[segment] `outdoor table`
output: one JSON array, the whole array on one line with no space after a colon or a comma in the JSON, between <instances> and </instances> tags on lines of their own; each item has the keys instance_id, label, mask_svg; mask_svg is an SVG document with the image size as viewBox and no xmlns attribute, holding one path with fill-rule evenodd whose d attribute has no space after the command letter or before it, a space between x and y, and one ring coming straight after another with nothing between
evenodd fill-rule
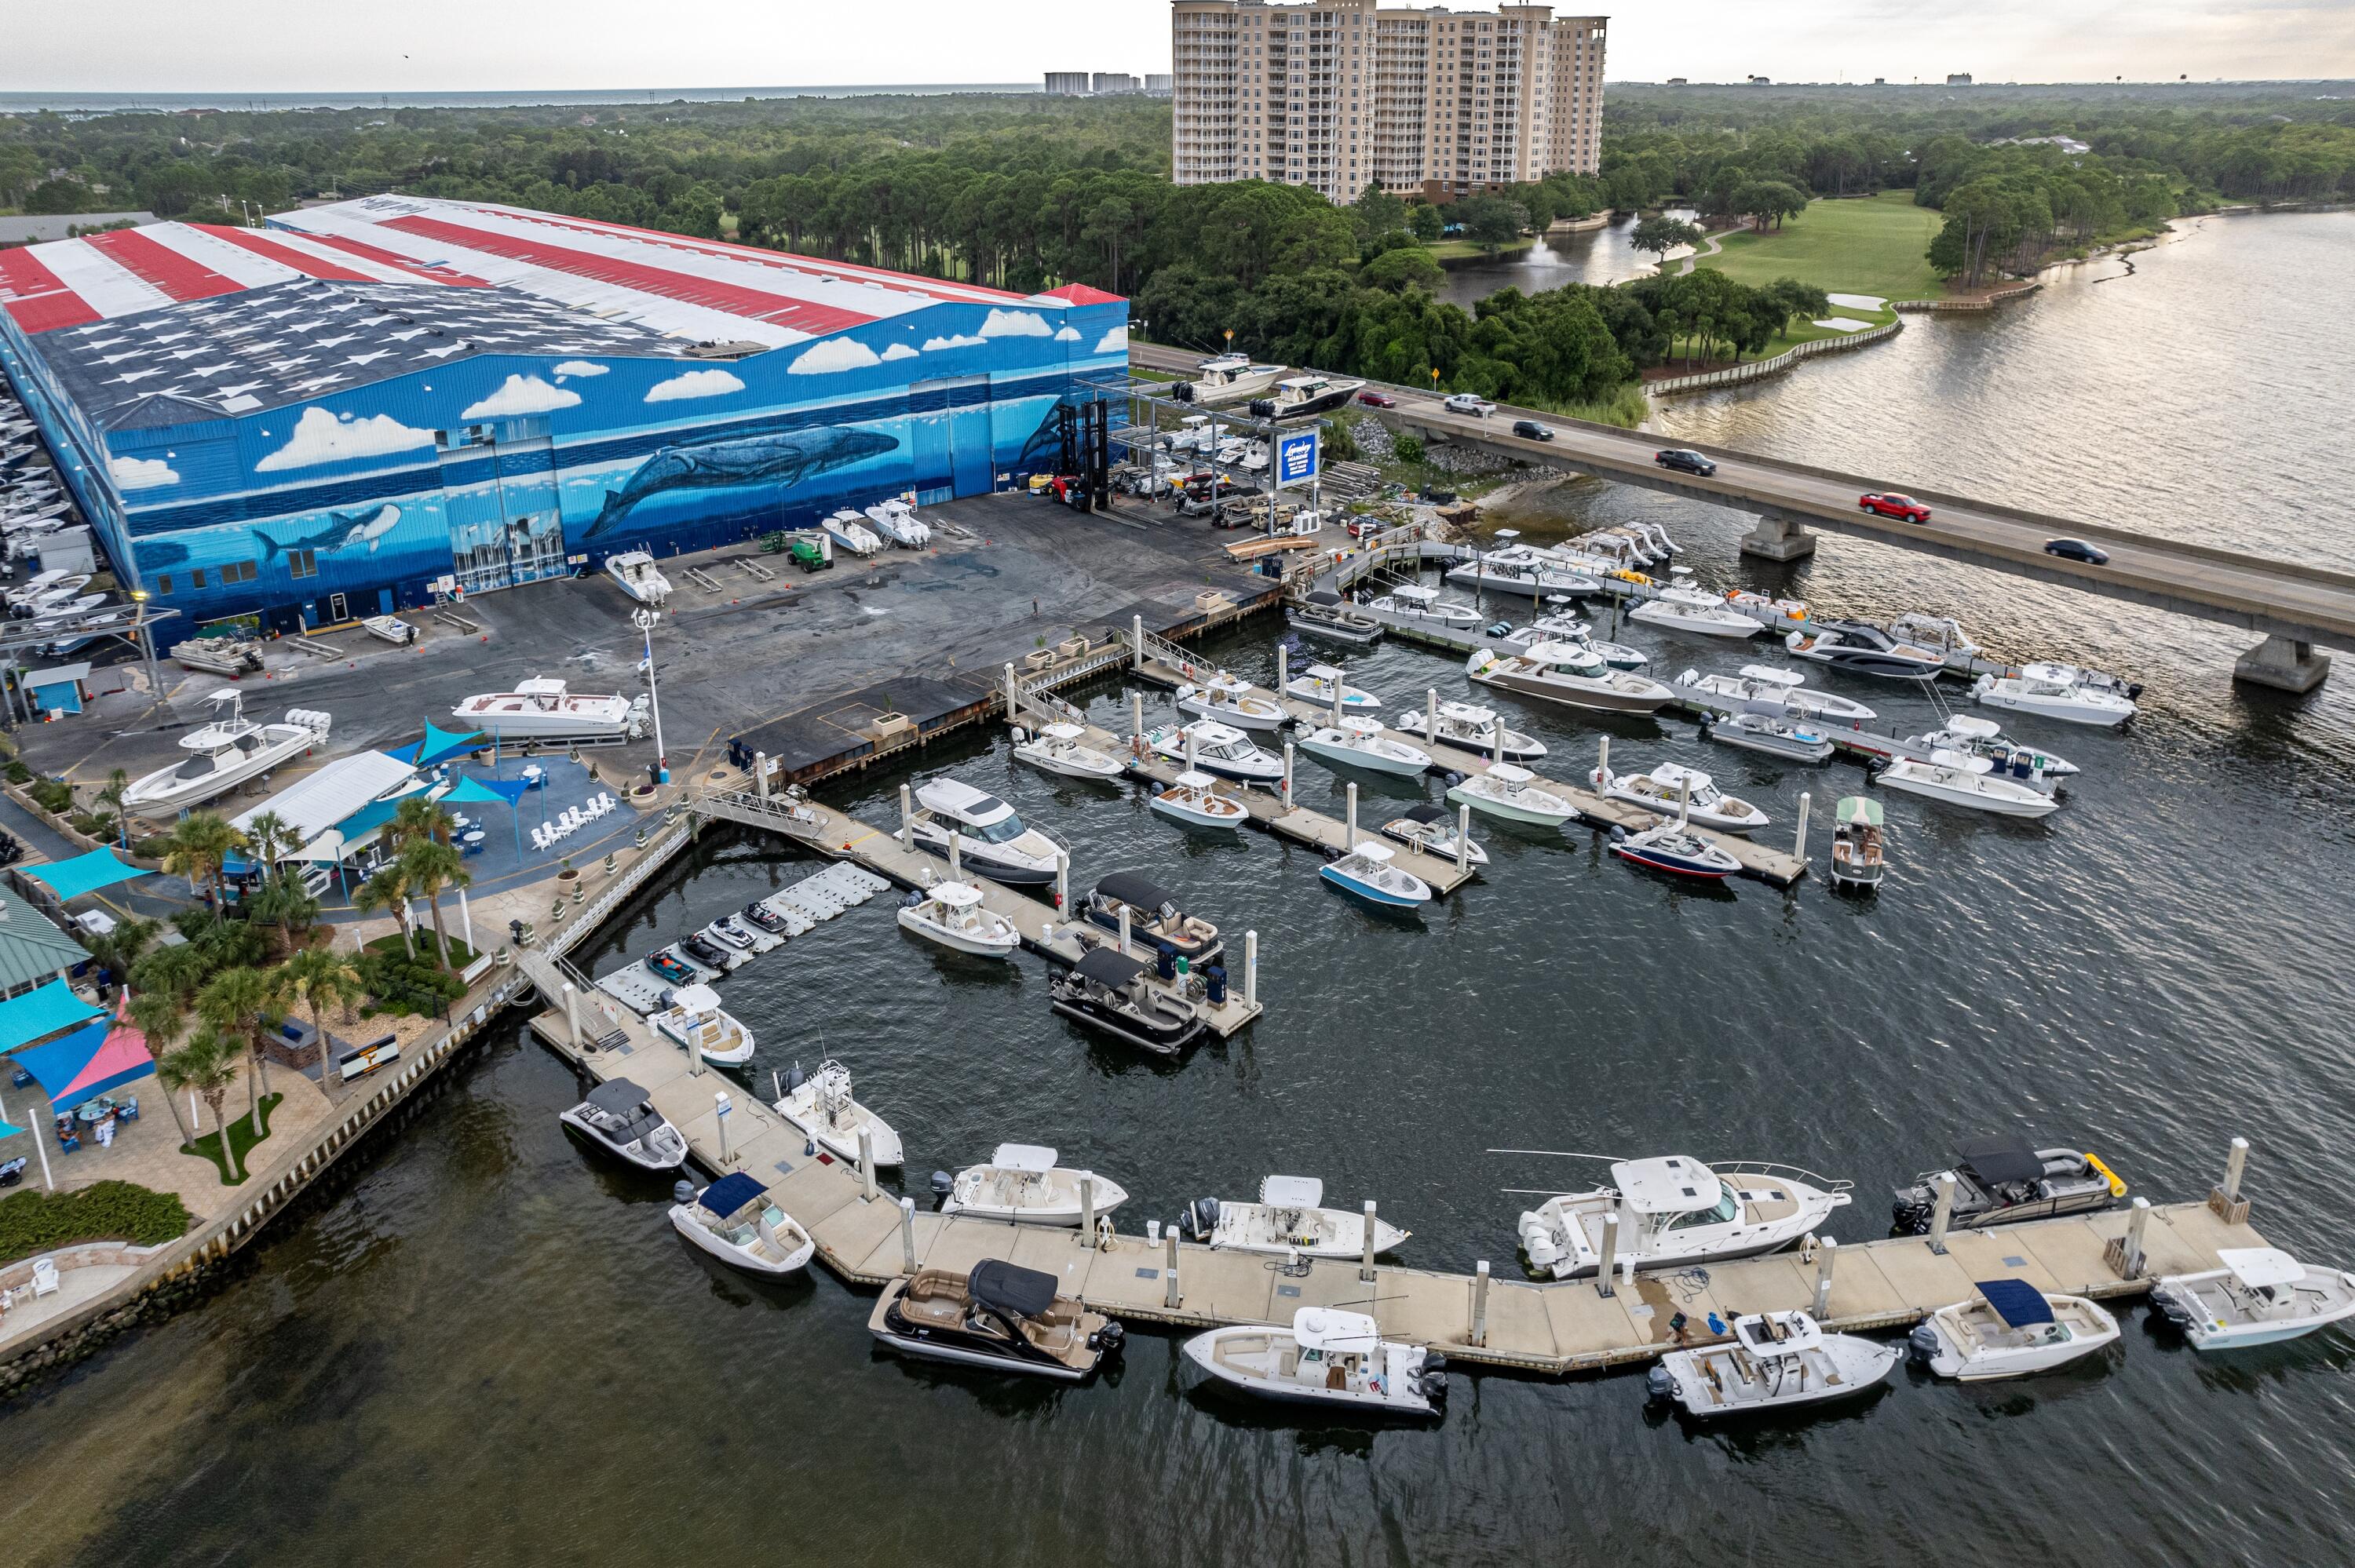
<instances>
[{"instance_id":1,"label":"outdoor table","mask_svg":"<svg viewBox=\"0 0 2355 1568\"><path fill-rule=\"evenodd\" d=\"M115 1103L110 1097L101 1097L78 1107L73 1114L76 1119L86 1125L93 1125L103 1119L114 1110Z\"/></svg>"}]
</instances>

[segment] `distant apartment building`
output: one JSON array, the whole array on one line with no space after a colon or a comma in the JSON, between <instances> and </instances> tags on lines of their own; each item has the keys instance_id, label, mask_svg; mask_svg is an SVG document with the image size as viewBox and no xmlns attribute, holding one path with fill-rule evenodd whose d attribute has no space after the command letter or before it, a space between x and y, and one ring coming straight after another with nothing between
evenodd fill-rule
<instances>
[{"instance_id":1,"label":"distant apartment building","mask_svg":"<svg viewBox=\"0 0 2355 1568\"><path fill-rule=\"evenodd\" d=\"M1952 73L1947 76L1945 84L1949 87L1969 87L1975 84L1972 73Z\"/></svg>"},{"instance_id":2,"label":"distant apartment building","mask_svg":"<svg viewBox=\"0 0 2355 1568\"><path fill-rule=\"evenodd\" d=\"M1044 92L1050 95L1084 96L1091 91L1091 79L1088 71L1044 73Z\"/></svg>"},{"instance_id":3,"label":"distant apartment building","mask_svg":"<svg viewBox=\"0 0 2355 1568\"><path fill-rule=\"evenodd\" d=\"M1173 78L1171 74L1146 73L1143 79L1145 94L1156 96L1170 96L1173 91Z\"/></svg>"},{"instance_id":4,"label":"distant apartment building","mask_svg":"<svg viewBox=\"0 0 2355 1568\"><path fill-rule=\"evenodd\" d=\"M1258 178L1305 185L1337 202L1351 202L1370 185L1442 200L1560 171L1595 173L1599 159L1606 17L1554 16L1550 5L1507 5L1491 13L1456 13L1443 7L1378 9L1374 0L1321 0L1272 5L1261 0L1173 0L1173 172L1178 185L1195 185Z\"/></svg>"},{"instance_id":5,"label":"distant apartment building","mask_svg":"<svg viewBox=\"0 0 2355 1568\"><path fill-rule=\"evenodd\" d=\"M1140 90L1139 78L1133 74L1115 72L1095 72L1092 79L1093 92L1100 95L1135 94Z\"/></svg>"}]
</instances>

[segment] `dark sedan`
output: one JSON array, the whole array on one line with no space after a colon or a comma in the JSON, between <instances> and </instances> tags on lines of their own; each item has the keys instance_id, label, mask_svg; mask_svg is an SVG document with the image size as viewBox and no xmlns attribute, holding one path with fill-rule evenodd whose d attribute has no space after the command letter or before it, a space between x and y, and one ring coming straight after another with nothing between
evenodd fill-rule
<instances>
[{"instance_id":1,"label":"dark sedan","mask_svg":"<svg viewBox=\"0 0 2355 1568\"><path fill-rule=\"evenodd\" d=\"M1660 466L1702 476L1713 475L1717 467L1716 463L1700 452L1687 449L1671 449L1656 452L1655 461Z\"/></svg>"},{"instance_id":2,"label":"dark sedan","mask_svg":"<svg viewBox=\"0 0 2355 1568\"><path fill-rule=\"evenodd\" d=\"M2110 558L2106 552L2086 542L2073 538L2062 537L2048 540L2043 546L2046 553L2092 565L2106 565Z\"/></svg>"},{"instance_id":3,"label":"dark sedan","mask_svg":"<svg viewBox=\"0 0 2355 1568\"><path fill-rule=\"evenodd\" d=\"M1528 419L1516 420L1512 428L1512 433L1518 438L1550 442L1553 439L1553 433L1550 428L1535 420Z\"/></svg>"}]
</instances>

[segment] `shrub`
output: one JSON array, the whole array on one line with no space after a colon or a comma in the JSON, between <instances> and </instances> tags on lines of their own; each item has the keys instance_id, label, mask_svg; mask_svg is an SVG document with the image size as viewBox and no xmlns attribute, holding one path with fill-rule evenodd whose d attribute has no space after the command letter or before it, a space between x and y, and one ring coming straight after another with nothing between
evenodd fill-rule
<instances>
[{"instance_id":1,"label":"shrub","mask_svg":"<svg viewBox=\"0 0 2355 1568\"><path fill-rule=\"evenodd\" d=\"M1421 440L1411 435L1400 434L1393 440L1393 455L1400 463L1413 464L1423 462L1424 456L1424 450Z\"/></svg>"},{"instance_id":2,"label":"shrub","mask_svg":"<svg viewBox=\"0 0 2355 1568\"><path fill-rule=\"evenodd\" d=\"M34 783L29 788L28 792L37 803L53 815L62 814L71 810L73 805L73 796L70 787L59 781L44 779Z\"/></svg>"},{"instance_id":3,"label":"shrub","mask_svg":"<svg viewBox=\"0 0 2355 1568\"><path fill-rule=\"evenodd\" d=\"M410 959L397 950L391 953L366 952L354 964L372 1001L372 1012L397 1015L438 1016L446 1003L464 994L464 985L452 974L442 972L430 958Z\"/></svg>"},{"instance_id":4,"label":"shrub","mask_svg":"<svg viewBox=\"0 0 2355 1568\"><path fill-rule=\"evenodd\" d=\"M116 1239L144 1246L161 1245L184 1234L195 1222L177 1194L159 1192L123 1181L102 1181L79 1191L58 1193L28 1189L0 1200L0 1264L83 1242Z\"/></svg>"},{"instance_id":5,"label":"shrub","mask_svg":"<svg viewBox=\"0 0 2355 1568\"><path fill-rule=\"evenodd\" d=\"M5 773L7 782L20 786L29 783L33 776L29 768L20 760L10 760L6 766Z\"/></svg>"},{"instance_id":6,"label":"shrub","mask_svg":"<svg viewBox=\"0 0 2355 1568\"><path fill-rule=\"evenodd\" d=\"M115 833L116 820L112 814L82 812L74 814L69 820L70 824L77 832L92 838L103 840L112 838Z\"/></svg>"}]
</instances>

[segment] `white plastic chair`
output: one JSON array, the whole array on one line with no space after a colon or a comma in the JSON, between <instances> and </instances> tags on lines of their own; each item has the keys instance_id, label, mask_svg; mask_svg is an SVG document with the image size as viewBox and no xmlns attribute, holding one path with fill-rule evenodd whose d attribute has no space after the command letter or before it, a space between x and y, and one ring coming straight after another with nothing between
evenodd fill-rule
<instances>
[{"instance_id":1,"label":"white plastic chair","mask_svg":"<svg viewBox=\"0 0 2355 1568\"><path fill-rule=\"evenodd\" d=\"M36 1298L54 1293L60 1289L57 1266L52 1258L41 1258L35 1261L32 1266L32 1287Z\"/></svg>"},{"instance_id":2,"label":"white plastic chair","mask_svg":"<svg viewBox=\"0 0 2355 1568\"><path fill-rule=\"evenodd\" d=\"M549 842L545 829L536 824L529 832L535 852L546 852Z\"/></svg>"}]
</instances>

